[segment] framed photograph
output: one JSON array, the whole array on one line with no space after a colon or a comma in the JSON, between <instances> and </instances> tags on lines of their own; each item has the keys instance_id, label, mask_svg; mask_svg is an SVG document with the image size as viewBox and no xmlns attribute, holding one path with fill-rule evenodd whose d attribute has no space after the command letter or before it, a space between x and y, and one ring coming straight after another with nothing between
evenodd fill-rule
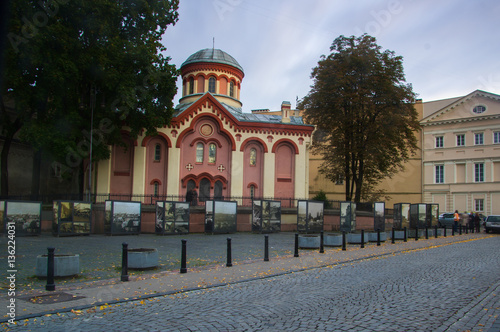
<instances>
[{"instance_id":1,"label":"framed photograph","mask_svg":"<svg viewBox=\"0 0 500 332\"><path fill-rule=\"evenodd\" d=\"M4 230L7 230L6 224L15 224L16 236L22 236L37 235L41 234L41 202L15 201L8 201L4 201L3 211Z\"/></svg>"}]
</instances>

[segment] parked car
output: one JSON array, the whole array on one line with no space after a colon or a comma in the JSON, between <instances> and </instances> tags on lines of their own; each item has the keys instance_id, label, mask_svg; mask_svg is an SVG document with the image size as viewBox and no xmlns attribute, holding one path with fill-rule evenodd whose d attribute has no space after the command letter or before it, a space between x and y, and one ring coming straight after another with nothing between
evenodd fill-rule
<instances>
[{"instance_id":1,"label":"parked car","mask_svg":"<svg viewBox=\"0 0 500 332\"><path fill-rule=\"evenodd\" d=\"M438 226L441 227L445 226L448 228L452 228L454 223L454 213L442 213L444 214L440 214L438 218Z\"/></svg>"},{"instance_id":2,"label":"parked car","mask_svg":"<svg viewBox=\"0 0 500 332\"><path fill-rule=\"evenodd\" d=\"M489 215L491 216L487 216L483 224L484 224L485 229L486 233L489 233L491 231L500 231L500 215Z\"/></svg>"}]
</instances>

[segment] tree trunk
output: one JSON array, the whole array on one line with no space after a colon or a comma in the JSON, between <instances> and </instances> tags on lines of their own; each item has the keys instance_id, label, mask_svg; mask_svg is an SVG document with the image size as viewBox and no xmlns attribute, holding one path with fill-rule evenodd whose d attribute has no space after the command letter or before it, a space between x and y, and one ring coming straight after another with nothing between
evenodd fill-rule
<instances>
[{"instance_id":1,"label":"tree trunk","mask_svg":"<svg viewBox=\"0 0 500 332\"><path fill-rule=\"evenodd\" d=\"M41 162L41 157L42 153L41 150L34 151L33 158L32 181L31 192L31 199L34 200L40 200L40 184Z\"/></svg>"},{"instance_id":2,"label":"tree trunk","mask_svg":"<svg viewBox=\"0 0 500 332\"><path fill-rule=\"evenodd\" d=\"M10 149L13 139L13 135L9 135L9 137L6 137L2 147L0 165L1 163L1 191L0 196L6 198L8 198L7 197L9 193L8 178L8 157Z\"/></svg>"}]
</instances>

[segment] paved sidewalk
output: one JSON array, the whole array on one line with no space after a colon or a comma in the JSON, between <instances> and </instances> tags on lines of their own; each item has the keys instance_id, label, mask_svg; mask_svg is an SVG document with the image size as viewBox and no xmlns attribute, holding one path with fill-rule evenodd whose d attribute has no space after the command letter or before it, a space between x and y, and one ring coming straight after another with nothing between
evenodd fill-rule
<instances>
[{"instance_id":1,"label":"paved sidewalk","mask_svg":"<svg viewBox=\"0 0 500 332\"><path fill-rule=\"evenodd\" d=\"M484 233L475 233L435 238L414 240L409 238L408 242L398 241L393 245L389 239L378 246L374 243L367 244L363 249L358 245L348 245L346 252L337 247L333 248L325 247L325 253L321 253L317 250L300 250L299 257L293 257L293 252L282 256L271 256L269 261L265 262L262 258L258 259L233 261L233 267L226 267L225 263L195 268L188 267L188 272L182 274L177 270L132 276L128 282L122 282L117 278L91 282L58 285L56 280L56 292L46 292L43 287L30 290L25 290L16 294L16 320L45 315L109 305L121 302L145 299L153 297L200 289L204 289L262 278L266 278L319 267L349 263L357 260L415 250L447 245L458 242L477 240L492 236ZM8 304L9 299L5 293L0 296L0 307L5 308ZM293 239L293 234L285 234L288 240ZM2 323L9 318L3 315Z\"/></svg>"}]
</instances>

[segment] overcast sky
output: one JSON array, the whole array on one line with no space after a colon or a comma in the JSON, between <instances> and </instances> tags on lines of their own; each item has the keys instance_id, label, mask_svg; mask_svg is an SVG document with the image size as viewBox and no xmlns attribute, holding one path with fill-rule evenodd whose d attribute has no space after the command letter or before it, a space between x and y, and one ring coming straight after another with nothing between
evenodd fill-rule
<instances>
[{"instance_id":1,"label":"overcast sky","mask_svg":"<svg viewBox=\"0 0 500 332\"><path fill-rule=\"evenodd\" d=\"M309 92L312 81L310 77L312 68L316 66L321 55L330 53L329 49L334 39L341 35L349 36L367 33L377 38L377 43L383 50L388 49L403 57L403 63L407 82L412 84L414 90L424 102L466 95L477 89L500 94L500 1L492 0L335 0L181 0L177 25L168 28L164 37L165 53L178 68L192 54L204 48L211 48L215 37L215 48L223 50L235 58L244 69L245 76L242 83L241 99L244 113L255 109L279 110L282 101L288 100L295 109L297 96L300 100ZM179 78L177 95L173 101L177 105L182 91Z\"/></svg>"}]
</instances>

